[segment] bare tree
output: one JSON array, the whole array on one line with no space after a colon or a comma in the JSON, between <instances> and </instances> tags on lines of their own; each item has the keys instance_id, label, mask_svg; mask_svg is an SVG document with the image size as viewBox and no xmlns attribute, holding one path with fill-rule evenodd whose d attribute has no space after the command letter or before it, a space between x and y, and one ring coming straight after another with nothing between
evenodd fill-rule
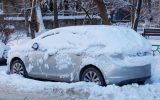
<instances>
[{"instance_id":1,"label":"bare tree","mask_svg":"<svg viewBox=\"0 0 160 100\"><path fill-rule=\"evenodd\" d=\"M36 14L38 26L38 31L39 33L45 30L44 22L43 21L42 12L40 6L40 2L41 1L37 0L36 5L35 9L36 7Z\"/></svg>"},{"instance_id":2,"label":"bare tree","mask_svg":"<svg viewBox=\"0 0 160 100\"><path fill-rule=\"evenodd\" d=\"M87 9L85 8L81 5L80 1L76 1L77 6L83 10L86 14L86 17L88 17L91 24L94 24L91 17L90 18L89 10L85 10Z\"/></svg>"},{"instance_id":3,"label":"bare tree","mask_svg":"<svg viewBox=\"0 0 160 100\"><path fill-rule=\"evenodd\" d=\"M102 0L94 0L95 4L96 3L100 13L100 17L102 18L104 24L106 25L110 25L111 23L110 18L109 20L107 12L104 1Z\"/></svg>"},{"instance_id":4,"label":"bare tree","mask_svg":"<svg viewBox=\"0 0 160 100\"><path fill-rule=\"evenodd\" d=\"M32 5L31 10L31 16L30 25L31 37L34 38L35 38L35 31L38 32L38 28L36 16L35 5L36 7L36 0L31 0Z\"/></svg>"},{"instance_id":5,"label":"bare tree","mask_svg":"<svg viewBox=\"0 0 160 100\"><path fill-rule=\"evenodd\" d=\"M28 15L29 17L27 10L27 2L28 4L27 0L23 0L24 4L24 9L25 21L25 28L27 36L29 37L29 24L28 21L29 23L28 19Z\"/></svg>"},{"instance_id":6,"label":"bare tree","mask_svg":"<svg viewBox=\"0 0 160 100\"><path fill-rule=\"evenodd\" d=\"M57 28L59 27L58 16L57 1L58 0L53 0L53 4L54 12L54 27Z\"/></svg>"},{"instance_id":7,"label":"bare tree","mask_svg":"<svg viewBox=\"0 0 160 100\"><path fill-rule=\"evenodd\" d=\"M45 31L45 26L44 25L41 11L40 4L39 0L31 0L32 4L31 11L31 19L30 23L31 37L34 38L35 38L35 32L39 32L39 33L43 31L44 29Z\"/></svg>"},{"instance_id":8,"label":"bare tree","mask_svg":"<svg viewBox=\"0 0 160 100\"><path fill-rule=\"evenodd\" d=\"M133 22L132 27L136 32L137 30L138 25L140 14L142 2L142 0L136 0L136 7L134 15L134 19Z\"/></svg>"}]
</instances>

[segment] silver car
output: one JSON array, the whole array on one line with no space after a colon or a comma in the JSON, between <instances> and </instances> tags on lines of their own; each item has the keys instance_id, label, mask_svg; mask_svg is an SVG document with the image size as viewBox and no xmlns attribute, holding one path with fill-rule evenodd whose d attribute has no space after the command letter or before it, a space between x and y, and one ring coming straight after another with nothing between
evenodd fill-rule
<instances>
[{"instance_id":1,"label":"silver car","mask_svg":"<svg viewBox=\"0 0 160 100\"><path fill-rule=\"evenodd\" d=\"M8 61L9 69L10 73L14 74L14 73L22 75L25 77L30 77L34 78L51 80L63 82L75 82L79 81L94 82L99 85L103 86L109 84L127 84L125 83L144 81L149 78L150 78L151 74L151 61L152 63L151 47L149 43L141 36L131 29L123 27L114 26L96 25L91 25L87 26L73 26L54 29L46 32L42 34L36 38L21 46L17 48L10 50L8 57Z\"/></svg>"}]
</instances>

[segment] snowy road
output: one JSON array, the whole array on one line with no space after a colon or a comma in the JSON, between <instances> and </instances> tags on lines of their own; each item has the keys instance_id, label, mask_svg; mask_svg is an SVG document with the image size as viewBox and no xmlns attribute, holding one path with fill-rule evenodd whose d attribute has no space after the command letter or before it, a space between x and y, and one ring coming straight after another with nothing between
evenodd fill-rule
<instances>
[{"instance_id":1,"label":"snowy road","mask_svg":"<svg viewBox=\"0 0 160 100\"><path fill-rule=\"evenodd\" d=\"M41 81L23 78L23 77L16 75L7 75L6 72L6 66L0 66L0 100L87 100L136 100L160 100L160 84L157 80L157 83L142 85L133 84L131 85L126 85L122 87L117 86L113 85L110 85L106 87L101 87L94 84L81 82L68 84L68 83L53 82Z\"/></svg>"},{"instance_id":2,"label":"snowy road","mask_svg":"<svg viewBox=\"0 0 160 100\"><path fill-rule=\"evenodd\" d=\"M64 83L56 82L40 81L31 79L27 79L17 75L7 75L6 72L7 67L5 66L0 66L0 100L87 100L137 100L160 100L160 72L160 67L159 69L160 61L160 57L155 57L155 63L153 64L152 71L152 78L153 84L140 85L134 84L130 85L126 85L122 87L117 86L113 85L110 85L106 87L101 87L91 83L77 82L79 83Z\"/></svg>"}]
</instances>

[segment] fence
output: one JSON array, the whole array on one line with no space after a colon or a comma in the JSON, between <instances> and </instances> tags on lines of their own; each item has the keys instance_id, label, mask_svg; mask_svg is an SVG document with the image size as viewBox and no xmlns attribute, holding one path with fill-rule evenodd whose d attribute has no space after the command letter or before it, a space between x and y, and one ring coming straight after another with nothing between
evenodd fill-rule
<instances>
[{"instance_id":1,"label":"fence","mask_svg":"<svg viewBox=\"0 0 160 100\"><path fill-rule=\"evenodd\" d=\"M160 55L160 45L152 45L152 50L153 56L158 55Z\"/></svg>"}]
</instances>

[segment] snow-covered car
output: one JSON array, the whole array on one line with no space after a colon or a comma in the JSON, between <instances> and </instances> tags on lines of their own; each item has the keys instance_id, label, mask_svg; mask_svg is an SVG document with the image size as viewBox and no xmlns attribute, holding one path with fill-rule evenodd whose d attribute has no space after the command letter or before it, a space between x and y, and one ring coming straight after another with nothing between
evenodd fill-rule
<instances>
[{"instance_id":1,"label":"snow-covered car","mask_svg":"<svg viewBox=\"0 0 160 100\"><path fill-rule=\"evenodd\" d=\"M137 33L131 29L123 27L114 26L96 25L91 25L87 26L73 26L54 29L46 32L34 39L25 44L20 47L12 49L9 53L8 61L9 69L10 73L14 73L22 75L25 77L29 77L36 78L52 80L56 81L71 82L83 81L90 82L94 82L100 85L115 84L121 84L131 82L135 82L144 81L149 78L150 78L151 74L151 64L152 60L151 49L151 45L141 36Z\"/></svg>"},{"instance_id":2,"label":"snow-covered car","mask_svg":"<svg viewBox=\"0 0 160 100\"><path fill-rule=\"evenodd\" d=\"M2 63L6 63L7 59L7 55L9 48L9 47L4 44L5 43L0 42L0 65Z\"/></svg>"}]
</instances>

